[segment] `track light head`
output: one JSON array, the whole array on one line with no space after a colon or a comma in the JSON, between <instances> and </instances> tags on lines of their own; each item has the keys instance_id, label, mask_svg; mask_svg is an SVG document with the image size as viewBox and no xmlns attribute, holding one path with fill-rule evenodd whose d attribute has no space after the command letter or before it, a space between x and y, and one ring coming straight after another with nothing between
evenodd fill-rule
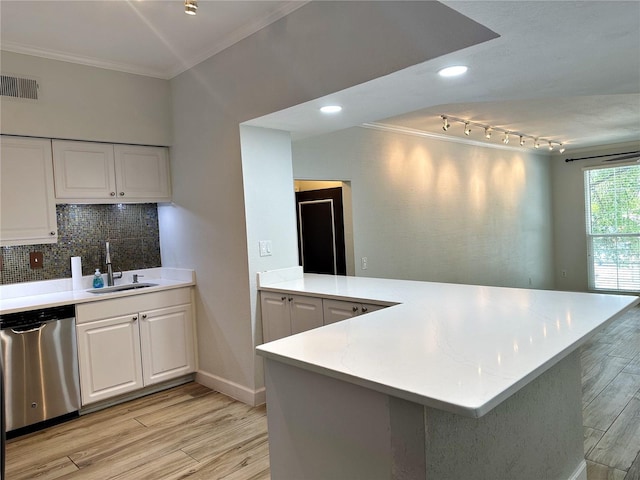
<instances>
[{"instance_id":1,"label":"track light head","mask_svg":"<svg viewBox=\"0 0 640 480\"><path fill-rule=\"evenodd\" d=\"M525 142L524 136L520 135L520 140L519 142L520 146L524 146Z\"/></svg>"},{"instance_id":2,"label":"track light head","mask_svg":"<svg viewBox=\"0 0 640 480\"><path fill-rule=\"evenodd\" d=\"M464 131L465 135L469 136L471 132L470 126L469 122L466 122Z\"/></svg>"},{"instance_id":3,"label":"track light head","mask_svg":"<svg viewBox=\"0 0 640 480\"><path fill-rule=\"evenodd\" d=\"M442 116L443 120L443 124L442 128L445 132L446 131L449 129L450 125L446 116Z\"/></svg>"},{"instance_id":4,"label":"track light head","mask_svg":"<svg viewBox=\"0 0 640 480\"><path fill-rule=\"evenodd\" d=\"M554 147L553 146L552 142L550 141L549 140L548 145L549 151L552 151Z\"/></svg>"},{"instance_id":5,"label":"track light head","mask_svg":"<svg viewBox=\"0 0 640 480\"><path fill-rule=\"evenodd\" d=\"M196 15L198 6L197 4L197 0L185 0L185 5L184 3L185 9L185 13L189 15Z\"/></svg>"},{"instance_id":6,"label":"track light head","mask_svg":"<svg viewBox=\"0 0 640 480\"><path fill-rule=\"evenodd\" d=\"M539 149L540 145L539 140L537 139L535 139L534 144L534 148Z\"/></svg>"},{"instance_id":7,"label":"track light head","mask_svg":"<svg viewBox=\"0 0 640 480\"><path fill-rule=\"evenodd\" d=\"M509 133L507 132L505 132L502 141L505 145L509 143Z\"/></svg>"},{"instance_id":8,"label":"track light head","mask_svg":"<svg viewBox=\"0 0 640 480\"><path fill-rule=\"evenodd\" d=\"M560 144L559 153L564 153L565 149L566 150L563 144Z\"/></svg>"},{"instance_id":9,"label":"track light head","mask_svg":"<svg viewBox=\"0 0 640 480\"><path fill-rule=\"evenodd\" d=\"M485 138L490 139L492 135L492 129L489 127L485 127Z\"/></svg>"}]
</instances>

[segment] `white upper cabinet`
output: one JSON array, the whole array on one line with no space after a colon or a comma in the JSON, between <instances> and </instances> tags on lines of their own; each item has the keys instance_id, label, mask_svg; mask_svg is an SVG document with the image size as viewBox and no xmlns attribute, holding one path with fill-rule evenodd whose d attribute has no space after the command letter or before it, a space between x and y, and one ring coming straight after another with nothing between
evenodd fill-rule
<instances>
[{"instance_id":1,"label":"white upper cabinet","mask_svg":"<svg viewBox=\"0 0 640 480\"><path fill-rule=\"evenodd\" d=\"M57 242L57 232L51 147L51 141L47 139L38 139L1 136L0 144L0 245L31 245Z\"/></svg>"},{"instance_id":2,"label":"white upper cabinet","mask_svg":"<svg viewBox=\"0 0 640 480\"><path fill-rule=\"evenodd\" d=\"M171 199L168 152L166 147L154 147L102 144L98 143L53 140L53 149L56 200L60 203L116 203L165 202Z\"/></svg>"},{"instance_id":3,"label":"white upper cabinet","mask_svg":"<svg viewBox=\"0 0 640 480\"><path fill-rule=\"evenodd\" d=\"M171 194L169 176L169 162L167 148L161 147L131 146L125 145L114 145L117 196L121 200L131 199L153 201L170 201Z\"/></svg>"},{"instance_id":4,"label":"white upper cabinet","mask_svg":"<svg viewBox=\"0 0 640 480\"><path fill-rule=\"evenodd\" d=\"M116 196L116 183L114 153L113 145L83 142L53 140L53 149L56 199L103 199Z\"/></svg>"}]
</instances>

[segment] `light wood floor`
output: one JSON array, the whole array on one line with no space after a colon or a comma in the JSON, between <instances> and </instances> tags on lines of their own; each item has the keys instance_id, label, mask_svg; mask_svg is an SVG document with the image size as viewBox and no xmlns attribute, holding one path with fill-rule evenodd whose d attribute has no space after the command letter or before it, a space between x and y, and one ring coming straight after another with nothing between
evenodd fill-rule
<instances>
[{"instance_id":1,"label":"light wood floor","mask_svg":"<svg viewBox=\"0 0 640 480\"><path fill-rule=\"evenodd\" d=\"M192 382L186 385L83 416L61 425L8 441L6 455L6 480L60 479L105 480L112 479L151 480L170 479L213 480L270 479L265 407L250 407Z\"/></svg>"},{"instance_id":2,"label":"light wood floor","mask_svg":"<svg viewBox=\"0 0 640 480\"><path fill-rule=\"evenodd\" d=\"M84 416L70 422L10 441L7 446L7 480L58 479L107 480L223 479L230 480L270 479L265 406L252 408L192 382L186 385ZM588 464L588 480L640 480L640 308L635 308L595 336L582 352L583 370L583 405L585 452Z\"/></svg>"},{"instance_id":3,"label":"light wood floor","mask_svg":"<svg viewBox=\"0 0 640 480\"><path fill-rule=\"evenodd\" d=\"M584 446L588 469L588 480L640 480L640 307L636 307L596 335L582 350Z\"/></svg>"}]
</instances>

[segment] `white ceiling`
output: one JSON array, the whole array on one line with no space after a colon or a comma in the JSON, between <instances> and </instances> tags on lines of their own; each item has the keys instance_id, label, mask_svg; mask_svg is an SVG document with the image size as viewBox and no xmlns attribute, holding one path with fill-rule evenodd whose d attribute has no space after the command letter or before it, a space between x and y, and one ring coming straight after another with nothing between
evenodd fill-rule
<instances>
[{"instance_id":1,"label":"white ceiling","mask_svg":"<svg viewBox=\"0 0 640 480\"><path fill-rule=\"evenodd\" d=\"M184 14L184 0L103 0L75 1L45 0L41 1L21 0L0 0L0 45L3 50L56 59L160 78L169 79L186 70L302 6L308 2L294 1L217 1L199 0L197 15L193 16Z\"/></svg>"},{"instance_id":2,"label":"white ceiling","mask_svg":"<svg viewBox=\"0 0 640 480\"><path fill-rule=\"evenodd\" d=\"M454 125L446 134L442 131L440 113L564 143L570 149L615 143L640 142L640 2L600 1L569 2L561 1L476 1L447 1L443 3L498 33L501 37L400 71L382 78L249 122L254 125L291 130L294 138L315 135L369 122L463 138L462 125ZM199 1L198 15L193 17L183 14L183 0L149 1L48 1L0 1L0 43L1 49L164 78L172 77L307 3L292 1ZM446 80L437 77L437 69L450 64L468 64L469 72L462 78ZM318 106L327 103L339 103L345 108L341 114L330 117L319 115ZM469 138L484 142L478 128Z\"/></svg>"}]
</instances>

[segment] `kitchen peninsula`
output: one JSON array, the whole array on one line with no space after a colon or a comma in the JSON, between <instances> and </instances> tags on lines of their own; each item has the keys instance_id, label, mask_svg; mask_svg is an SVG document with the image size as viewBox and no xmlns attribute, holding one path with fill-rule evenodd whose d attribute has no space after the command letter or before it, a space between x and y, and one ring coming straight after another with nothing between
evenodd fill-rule
<instances>
[{"instance_id":1,"label":"kitchen peninsula","mask_svg":"<svg viewBox=\"0 0 640 480\"><path fill-rule=\"evenodd\" d=\"M342 300L351 299L397 305L261 345L256 350L264 357L272 479L292 478L451 479L586 480L582 436L580 348L597 330L637 303L638 297L379 279L301 274L296 268L259 274L259 290Z\"/></svg>"}]
</instances>

